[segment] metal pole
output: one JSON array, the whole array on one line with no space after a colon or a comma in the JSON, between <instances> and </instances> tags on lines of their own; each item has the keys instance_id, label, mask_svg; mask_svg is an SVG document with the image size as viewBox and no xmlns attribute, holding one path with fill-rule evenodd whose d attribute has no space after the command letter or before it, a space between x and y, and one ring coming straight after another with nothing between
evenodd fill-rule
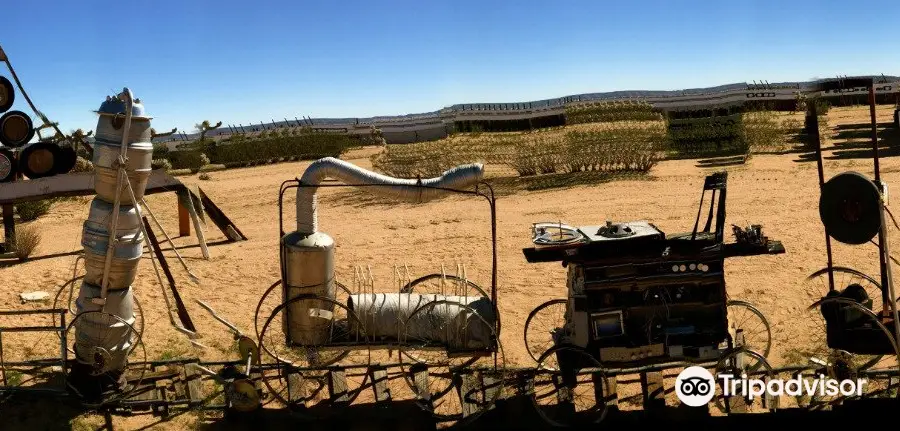
<instances>
[{"instance_id":1,"label":"metal pole","mask_svg":"<svg viewBox=\"0 0 900 431\"><path fill-rule=\"evenodd\" d=\"M808 102L812 104L808 109L812 117L813 135L813 142L815 150L820 189L824 187L824 172L821 149L821 138L819 132L819 127L817 103L818 98L813 98ZM835 290L833 268L833 258L830 237L826 230L825 238L826 245L829 291L830 292Z\"/></svg>"},{"instance_id":2,"label":"metal pole","mask_svg":"<svg viewBox=\"0 0 900 431\"><path fill-rule=\"evenodd\" d=\"M105 305L109 282L109 275L117 239L118 217L121 204L121 193L123 189L123 180L130 191L130 185L126 170L127 152L130 129L132 119L133 97L131 92L128 88L124 88L122 93L118 97L125 103L125 121L122 129L123 133L119 156L117 163L117 175L116 196L114 200L109 229L108 243L103 275L101 283L101 289L100 298L95 298L91 300L95 303ZM132 201L133 205L138 206L137 202Z\"/></svg>"},{"instance_id":3,"label":"metal pole","mask_svg":"<svg viewBox=\"0 0 900 431\"><path fill-rule=\"evenodd\" d=\"M893 319L895 335L895 340L900 344L900 319L898 319L898 312L896 302L896 296L892 280L889 247L889 243L887 240L888 231L885 216L885 208L882 206L880 215L881 219L881 228L879 231L879 243L882 291L883 301L884 304L890 304ZM874 175L876 183L883 195L883 189L880 179L880 174L878 144L875 89L875 82L873 77L869 87L869 96L870 114L872 133L872 141L874 156Z\"/></svg>"}]
</instances>

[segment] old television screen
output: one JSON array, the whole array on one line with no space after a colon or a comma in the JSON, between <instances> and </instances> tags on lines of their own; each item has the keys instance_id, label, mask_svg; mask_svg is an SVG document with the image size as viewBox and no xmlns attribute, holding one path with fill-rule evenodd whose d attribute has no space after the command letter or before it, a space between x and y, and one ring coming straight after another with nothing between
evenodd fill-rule
<instances>
[{"instance_id":1,"label":"old television screen","mask_svg":"<svg viewBox=\"0 0 900 431\"><path fill-rule=\"evenodd\" d=\"M597 313L591 315L594 334L595 338L602 338L624 335L623 319L623 315L621 311L615 311L613 312Z\"/></svg>"}]
</instances>

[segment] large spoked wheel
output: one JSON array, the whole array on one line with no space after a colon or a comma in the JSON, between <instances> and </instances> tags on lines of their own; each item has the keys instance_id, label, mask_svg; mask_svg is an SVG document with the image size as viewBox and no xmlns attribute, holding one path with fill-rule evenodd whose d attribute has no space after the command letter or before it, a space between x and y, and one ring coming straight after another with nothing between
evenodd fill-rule
<instances>
[{"instance_id":1,"label":"large spoked wheel","mask_svg":"<svg viewBox=\"0 0 900 431\"><path fill-rule=\"evenodd\" d=\"M470 422L485 412L500 398L506 379L502 370L505 358L494 323L468 305L448 300L436 300L424 304L415 309L403 323L399 342L401 363L406 381L419 400L419 405L440 421ZM419 378L427 369L427 378Z\"/></svg>"},{"instance_id":2,"label":"large spoked wheel","mask_svg":"<svg viewBox=\"0 0 900 431\"><path fill-rule=\"evenodd\" d=\"M277 295L272 294L279 285L280 287L283 281L279 280L266 289L258 302L254 312L254 327L257 338L260 340L261 326L265 321L266 316L271 316L275 309L277 307L283 303L283 298ZM350 291L346 286L339 282L335 281L336 301L346 303L341 299L345 299L350 295Z\"/></svg>"},{"instance_id":3,"label":"large spoked wheel","mask_svg":"<svg viewBox=\"0 0 900 431\"><path fill-rule=\"evenodd\" d=\"M837 266L832 266L832 274L834 281L834 288L839 291L854 285L861 287L872 302L871 308L876 314L881 312L884 308L884 304L880 282L868 275L852 268ZM826 267L816 271L807 277L806 282L805 289L810 298L819 298L829 291L829 279L828 268Z\"/></svg>"},{"instance_id":4,"label":"large spoked wheel","mask_svg":"<svg viewBox=\"0 0 900 431\"><path fill-rule=\"evenodd\" d=\"M544 352L539 359L529 390L532 402L536 410L546 423L556 427L583 427L601 422L607 414L607 406L605 394L606 375L599 361L582 348L570 345L558 345Z\"/></svg>"},{"instance_id":5,"label":"large spoked wheel","mask_svg":"<svg viewBox=\"0 0 900 431\"><path fill-rule=\"evenodd\" d=\"M363 325L354 313L344 305L334 300L316 295L300 295L276 307L262 327L258 345L269 365L262 367L268 370L263 380L269 394L285 406L292 408L338 401L352 403L367 384L367 375L364 371L369 364L370 354ZM339 400L332 399L328 389L331 377L331 369L347 369L344 396ZM290 342L286 328L290 328L295 340ZM302 389L293 383L302 380Z\"/></svg>"},{"instance_id":6,"label":"large spoked wheel","mask_svg":"<svg viewBox=\"0 0 900 431\"><path fill-rule=\"evenodd\" d=\"M817 392L811 395L804 394L795 398L800 406L813 410L822 410L854 398L869 398L898 397L898 386L895 378L900 372L900 352L893 333L872 310L849 298L831 296L816 302L807 311L805 333L808 338L804 339L798 354L816 367L814 373L800 376L811 381L818 380L820 375L840 381L862 379L868 379L858 394L827 393Z\"/></svg>"},{"instance_id":7,"label":"large spoked wheel","mask_svg":"<svg viewBox=\"0 0 900 431\"><path fill-rule=\"evenodd\" d=\"M78 314L75 304L75 289L76 281L83 279L83 276L79 276L63 284L57 292L53 304L53 309L64 306L70 315L74 316ZM142 307L137 296L134 292L132 293L134 322L132 326L138 333L142 337L144 330L144 323ZM58 324L57 319L58 315L54 314L52 316L54 326ZM59 339L60 332L54 332ZM69 353L74 353L71 349Z\"/></svg>"},{"instance_id":8,"label":"large spoked wheel","mask_svg":"<svg viewBox=\"0 0 900 431\"><path fill-rule=\"evenodd\" d=\"M553 299L542 304L532 310L525 322L524 337L525 346L529 354L536 363L540 363L540 357L548 350L559 343L566 324L567 299Z\"/></svg>"},{"instance_id":9,"label":"large spoked wheel","mask_svg":"<svg viewBox=\"0 0 900 431\"><path fill-rule=\"evenodd\" d=\"M141 335L132 324L118 316L100 311L85 311L77 315L67 326L66 335L68 350L74 354L75 362L69 371L69 389L80 398L84 406L97 407L118 402L127 399L141 385L146 371L147 353ZM82 330L75 334L78 327Z\"/></svg>"},{"instance_id":10,"label":"large spoked wheel","mask_svg":"<svg viewBox=\"0 0 900 431\"><path fill-rule=\"evenodd\" d=\"M400 293L441 294L451 296L462 296L491 298L479 285L469 280L458 276L435 273L426 275L418 278L408 283L401 288Z\"/></svg>"},{"instance_id":11,"label":"large spoked wheel","mask_svg":"<svg viewBox=\"0 0 900 431\"><path fill-rule=\"evenodd\" d=\"M768 358L772 344L771 328L763 313L750 303L742 300L728 300L727 305L727 318L729 326L729 331L736 347L743 347L756 352L763 358ZM747 371L754 372L762 366L761 362L746 358L751 361L747 366Z\"/></svg>"},{"instance_id":12,"label":"large spoked wheel","mask_svg":"<svg viewBox=\"0 0 900 431\"><path fill-rule=\"evenodd\" d=\"M745 346L732 348L719 358L715 368L715 375L717 392L714 396L715 405L722 411L728 413L736 408L736 402L751 410L756 404L773 411L778 407L768 402L763 396L752 396L748 389L741 386L743 377L762 381L767 387L770 380L776 378L776 373L763 355L759 352ZM727 381L721 380L726 374L732 378Z\"/></svg>"}]
</instances>

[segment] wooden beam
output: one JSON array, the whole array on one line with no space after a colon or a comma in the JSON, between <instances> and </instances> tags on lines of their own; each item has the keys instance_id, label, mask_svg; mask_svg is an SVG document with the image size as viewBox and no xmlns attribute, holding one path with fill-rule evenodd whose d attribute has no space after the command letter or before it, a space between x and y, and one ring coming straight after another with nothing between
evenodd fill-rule
<instances>
[{"instance_id":1,"label":"wooden beam","mask_svg":"<svg viewBox=\"0 0 900 431\"><path fill-rule=\"evenodd\" d=\"M5 242L4 252L11 252L15 241L15 231L14 210L14 206L11 204L4 204L2 207L2 215L4 228Z\"/></svg>"},{"instance_id":2,"label":"wooden beam","mask_svg":"<svg viewBox=\"0 0 900 431\"><path fill-rule=\"evenodd\" d=\"M188 211L184 204L183 205L179 199L178 208L179 230L179 236L190 236L190 216Z\"/></svg>"},{"instance_id":3,"label":"wooden beam","mask_svg":"<svg viewBox=\"0 0 900 431\"><path fill-rule=\"evenodd\" d=\"M88 196L97 194L94 188L94 172L83 172L59 175L38 179L18 181L0 184L0 204L15 204L32 201L38 201L54 197ZM145 194L151 194L176 191L185 187L183 183L161 169L151 171Z\"/></svg>"}]
</instances>

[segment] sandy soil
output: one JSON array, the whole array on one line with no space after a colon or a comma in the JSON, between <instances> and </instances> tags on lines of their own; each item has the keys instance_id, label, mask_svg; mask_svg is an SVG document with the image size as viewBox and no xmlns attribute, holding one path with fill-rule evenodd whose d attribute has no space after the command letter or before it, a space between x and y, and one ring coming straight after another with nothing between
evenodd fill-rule
<instances>
[{"instance_id":1,"label":"sandy soil","mask_svg":"<svg viewBox=\"0 0 900 431\"><path fill-rule=\"evenodd\" d=\"M524 319L535 306L549 299L566 296L565 269L558 264L528 264L520 250L529 246L531 222L560 220L571 225L597 224L606 221L650 220L666 233L691 231L705 175L717 170L728 170L727 224L762 224L768 237L783 241L787 254L729 259L726 267L729 296L754 302L770 320L774 344L770 359L774 367L789 362L790 352L805 335L800 333L807 306L825 291L810 293L804 286L805 276L826 265L824 230L818 217L818 182L815 161L801 161L802 154L755 155L744 165L715 169L696 167L696 160L664 161L644 177L534 191L503 189L497 203L498 295L503 325L501 338L508 363L521 366L533 363L522 343ZM253 333L254 309L263 291L278 279L278 185L301 174L309 162L299 162L210 173L211 180L201 181L195 176L181 178L191 186L199 185L250 239L244 242L220 243L226 238L210 222L205 231L211 258L204 261L194 236L175 239L192 271L202 279L198 285L191 282L171 251L167 253L183 298L208 350L195 348L171 326L149 257L143 259L135 291L143 306L147 359L196 356L206 359L236 358L230 333L193 301L202 299L247 333ZM452 272L458 261L466 264L469 277L487 289L490 285L490 230L488 204L478 197L450 197L422 205L386 203L370 198L368 191L338 188L319 191L319 228L337 241L336 262L339 280L350 283L355 265L372 265L378 291L396 291L392 273L394 265L407 265L414 276L438 272L442 263ZM22 304L17 296L23 291L44 290L53 295L71 276L80 245L81 223L87 215L89 197L55 204L51 214L31 223L40 228L44 239L30 262L0 262L0 309L13 310L48 307L44 304ZM853 141L830 135L825 156L826 178L851 169L872 176L871 157L838 157L840 151L864 140ZM866 245L853 247L835 244L835 263L856 268L877 277L876 246ZM6 358L53 352L55 336L44 334L41 338L3 335ZM147 201L170 235L178 234L174 193L150 196ZM868 122L868 110L863 108L838 108L829 113L830 127ZM881 159L882 175L889 185L900 184L900 163L894 156ZM364 168L372 167L368 158L376 149L352 150L343 158ZM293 192L285 200L285 230L295 228ZM117 419L128 429L149 424L156 419L144 418ZM175 429L193 426L195 418L181 418L163 426ZM891 121L892 110L881 106L878 121ZM900 250L900 234L891 236L891 249ZM19 323L25 319L2 318L0 325Z\"/></svg>"}]
</instances>

